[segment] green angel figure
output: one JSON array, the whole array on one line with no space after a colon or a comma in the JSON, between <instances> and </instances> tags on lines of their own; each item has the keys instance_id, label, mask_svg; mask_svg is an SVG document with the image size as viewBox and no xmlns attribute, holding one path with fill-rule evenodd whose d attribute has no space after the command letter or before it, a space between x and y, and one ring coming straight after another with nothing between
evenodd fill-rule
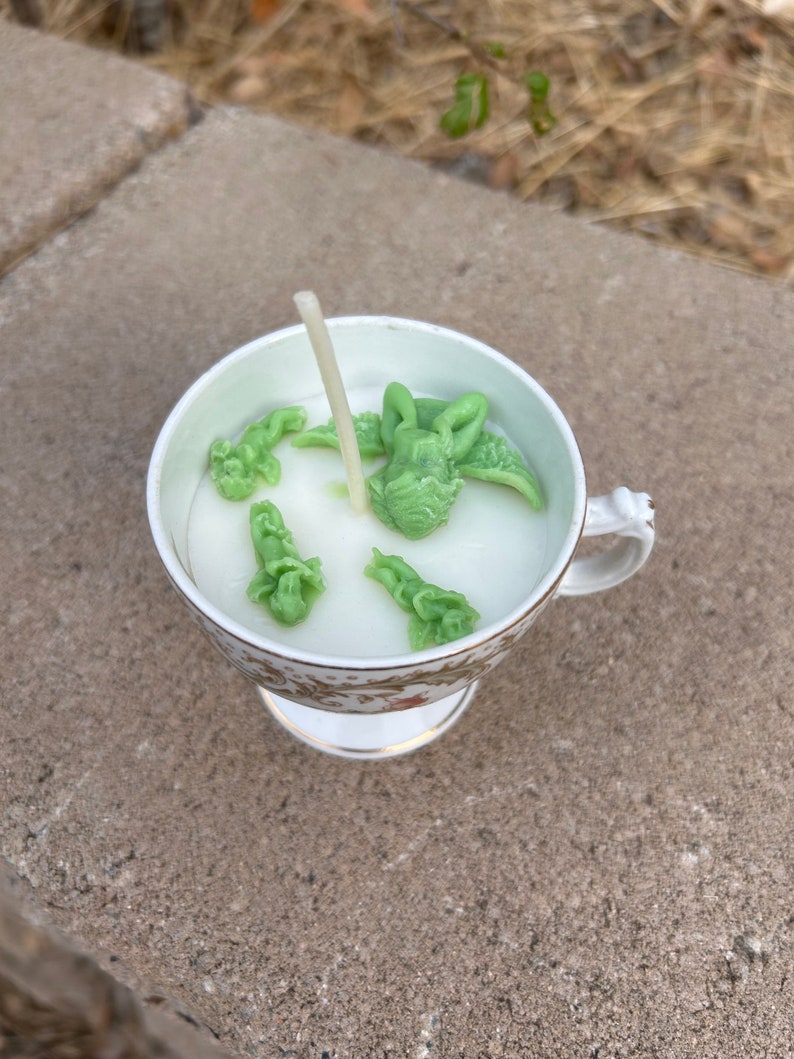
<instances>
[{"instance_id":1,"label":"green angel figure","mask_svg":"<svg viewBox=\"0 0 794 1059\"><path fill-rule=\"evenodd\" d=\"M306 410L296 405L275 410L260 420L247 426L237 446L227 440L217 440L210 445L209 457L211 478L219 494L226 499L238 501L250 496L262 480L272 486L279 482L281 474L281 464L271 451L285 434L301 430L306 422Z\"/></svg>"},{"instance_id":2,"label":"green angel figure","mask_svg":"<svg viewBox=\"0 0 794 1059\"><path fill-rule=\"evenodd\" d=\"M367 485L373 510L384 524L413 540L420 539L448 521L450 509L464 482L455 463L469 450L480 433L487 414L487 402L483 394L467 394L444 406L433 419L429 429L420 425L417 403L407 388L398 382L388 384L384 394L381 434L388 461L385 466L368 479Z\"/></svg>"},{"instance_id":3,"label":"green angel figure","mask_svg":"<svg viewBox=\"0 0 794 1059\"><path fill-rule=\"evenodd\" d=\"M409 614L408 636L411 649L417 651L435 645L443 645L470 634L480 616L461 593L443 589L424 581L416 571L398 555L383 555L377 548L373 548L373 559L365 569L365 574L383 585L401 608Z\"/></svg>"},{"instance_id":4,"label":"green angel figure","mask_svg":"<svg viewBox=\"0 0 794 1059\"><path fill-rule=\"evenodd\" d=\"M247 595L250 600L267 608L276 621L285 626L291 627L305 620L317 598L325 591L326 583L321 571L320 558L301 559L279 510L270 500L252 504L249 514L250 531L259 569L247 588Z\"/></svg>"}]
</instances>

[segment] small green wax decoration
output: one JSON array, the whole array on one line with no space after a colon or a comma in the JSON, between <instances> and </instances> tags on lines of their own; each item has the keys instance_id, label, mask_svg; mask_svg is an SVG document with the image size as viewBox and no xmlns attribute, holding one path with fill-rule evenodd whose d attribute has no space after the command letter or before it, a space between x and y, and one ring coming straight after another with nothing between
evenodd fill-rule
<instances>
[{"instance_id":1,"label":"small green wax decoration","mask_svg":"<svg viewBox=\"0 0 794 1059\"><path fill-rule=\"evenodd\" d=\"M472 633L479 614L467 601L463 594L426 583L415 570L398 555L385 555L373 547L374 558L365 569L365 574L382 584L389 592L400 607L410 615L408 630L409 643L412 650L419 651L433 645L443 645Z\"/></svg>"},{"instance_id":2,"label":"small green wax decoration","mask_svg":"<svg viewBox=\"0 0 794 1059\"><path fill-rule=\"evenodd\" d=\"M455 459L457 469L462 476L511 486L522 494L534 510L542 510L542 498L537 481L525 465L519 451L510 448L506 438L483 429L467 452ZM415 402L419 426L428 429L448 406L448 402L435 398L417 398Z\"/></svg>"},{"instance_id":3,"label":"small green wax decoration","mask_svg":"<svg viewBox=\"0 0 794 1059\"><path fill-rule=\"evenodd\" d=\"M361 458L371 459L384 454L385 449L381 436L381 417L375 412L368 411L353 416L354 433ZM292 445L297 448L316 447L327 447L342 450L336 426L332 418L326 425L319 425L297 435L292 441Z\"/></svg>"},{"instance_id":4,"label":"small green wax decoration","mask_svg":"<svg viewBox=\"0 0 794 1059\"><path fill-rule=\"evenodd\" d=\"M384 393L381 433L388 460L384 467L367 480L372 508L383 523L412 540L420 539L448 521L450 509L463 483L455 462L469 450L480 433L487 414L487 402L482 394L469 393L446 405L433 420L430 429L420 426L416 402L408 389L400 383L391 382Z\"/></svg>"},{"instance_id":5,"label":"small green wax decoration","mask_svg":"<svg viewBox=\"0 0 794 1059\"><path fill-rule=\"evenodd\" d=\"M247 588L247 596L253 602L264 605L279 624L290 627L299 624L307 617L315 600L324 592L326 585L321 570L321 561L317 557L302 561L294 544L292 534L286 527L279 509L269 500L250 505L249 521L252 541L260 568Z\"/></svg>"},{"instance_id":6,"label":"small green wax decoration","mask_svg":"<svg viewBox=\"0 0 794 1059\"><path fill-rule=\"evenodd\" d=\"M285 434L301 430L306 423L306 412L302 407L293 406L275 410L260 420L247 426L237 446L227 440L216 440L210 447L209 457L211 478L219 494L226 499L238 501L249 497L262 479L269 485L277 485L281 474L281 464L271 451Z\"/></svg>"},{"instance_id":7,"label":"small green wax decoration","mask_svg":"<svg viewBox=\"0 0 794 1059\"><path fill-rule=\"evenodd\" d=\"M542 510L543 503L539 487L535 478L524 464L520 454L514 449L510 449L504 437L484 430L466 454L457 464L458 469L463 476L511 486L520 492L535 511Z\"/></svg>"}]
</instances>

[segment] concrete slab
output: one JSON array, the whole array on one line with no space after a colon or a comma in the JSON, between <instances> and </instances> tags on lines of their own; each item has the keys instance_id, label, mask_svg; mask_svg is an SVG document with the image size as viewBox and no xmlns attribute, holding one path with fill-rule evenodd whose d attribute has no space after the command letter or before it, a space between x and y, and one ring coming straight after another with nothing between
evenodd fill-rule
<instances>
[{"instance_id":1,"label":"concrete slab","mask_svg":"<svg viewBox=\"0 0 794 1059\"><path fill-rule=\"evenodd\" d=\"M794 866L792 649L791 346L794 294L490 193L372 150L236 112L219 112L149 159L87 217L57 237L0 283L3 485L2 787L2 849L61 928L88 946L111 953L202 1018L230 1050L249 1056L580 1056L750 1057L791 1055L794 1006L791 891ZM329 314L390 313L435 321L476 335L520 362L555 395L579 437L593 496L622 483L655 495L659 544L640 576L607 594L556 602L490 678L458 725L417 755L385 762L349 762L319 755L272 726L251 687L208 647L167 584L148 536L143 482L154 437L173 404L198 373L245 340L295 320L291 294L314 287Z\"/></svg>"},{"instance_id":2,"label":"concrete slab","mask_svg":"<svg viewBox=\"0 0 794 1059\"><path fill-rule=\"evenodd\" d=\"M26 899L24 883L4 861L0 861L0 1040L7 1055L78 1055L83 1059L101 1055L154 1056L163 1059L222 1059L226 1056L189 1012L169 1010L168 998L146 989L140 981L136 981L137 994L120 980L116 961L104 961L115 970L112 975L58 932L38 907Z\"/></svg>"},{"instance_id":3,"label":"concrete slab","mask_svg":"<svg viewBox=\"0 0 794 1059\"><path fill-rule=\"evenodd\" d=\"M148 152L185 130L193 110L183 85L114 55L74 45L0 19L0 274L51 235L91 208L110 186L135 167Z\"/></svg>"}]
</instances>

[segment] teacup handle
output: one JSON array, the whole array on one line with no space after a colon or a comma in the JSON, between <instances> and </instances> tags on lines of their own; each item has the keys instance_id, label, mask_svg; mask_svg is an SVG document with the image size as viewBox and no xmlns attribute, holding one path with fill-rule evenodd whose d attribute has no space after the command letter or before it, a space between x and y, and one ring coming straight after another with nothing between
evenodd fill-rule
<instances>
[{"instance_id":1,"label":"teacup handle","mask_svg":"<svg viewBox=\"0 0 794 1059\"><path fill-rule=\"evenodd\" d=\"M654 503L646 493L636 493L622 486L605 496L588 498L583 533L584 537L617 534L622 539L610 548L595 556L575 557L563 578L558 591L559 595L585 595L615 586L633 575L644 563L650 554L654 541Z\"/></svg>"}]
</instances>

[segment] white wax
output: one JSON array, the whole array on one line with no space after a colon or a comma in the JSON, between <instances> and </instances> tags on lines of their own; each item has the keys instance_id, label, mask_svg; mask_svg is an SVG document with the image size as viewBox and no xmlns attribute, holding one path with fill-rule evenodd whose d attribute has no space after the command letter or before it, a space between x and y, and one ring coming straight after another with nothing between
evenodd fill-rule
<instances>
[{"instance_id":1,"label":"white wax","mask_svg":"<svg viewBox=\"0 0 794 1059\"><path fill-rule=\"evenodd\" d=\"M452 507L448 524L419 541L411 541L384 526L371 511L355 515L346 494L344 468L338 450L291 447L289 435L273 450L283 466L278 486L264 486L242 502L227 501L219 496L207 472L196 491L188 527L188 552L197 588L219 609L254 632L297 648L327 655L368 657L410 653L407 635L408 615L397 606L383 586L363 574L375 546L385 554L399 554L428 582L463 593L481 616L477 629L501 619L528 596L541 575L546 543L546 523L543 513L534 512L524 498L510 487L466 479ZM248 523L250 504L267 498L277 505L303 559L319 555L327 586L305 622L289 630L279 625L264 608L247 600L246 588L257 569ZM381 410L383 389L353 390L348 396L353 413ZM320 397L302 402L308 413L307 427L328 422L328 403ZM380 462L365 462L365 473L372 474Z\"/></svg>"}]
</instances>

